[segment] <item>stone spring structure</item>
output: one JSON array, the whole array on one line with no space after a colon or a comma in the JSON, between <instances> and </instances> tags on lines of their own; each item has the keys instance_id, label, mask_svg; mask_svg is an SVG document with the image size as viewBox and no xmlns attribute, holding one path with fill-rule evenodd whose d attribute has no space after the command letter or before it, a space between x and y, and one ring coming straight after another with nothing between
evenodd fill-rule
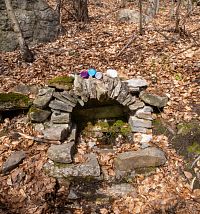
<instances>
[{"instance_id":1,"label":"stone spring structure","mask_svg":"<svg viewBox=\"0 0 200 214\"><path fill-rule=\"evenodd\" d=\"M85 79L78 75L71 77L64 77L64 82L60 76L50 81L48 87L41 88L29 112L29 118L34 122L41 123L36 125L36 129L42 131L44 139L51 141L57 141L61 143L60 145L52 145L48 151L49 162L45 164L44 169L51 175L58 178L67 177L84 177L91 176L97 178L101 177L101 169L96 154L92 153L85 155L86 163L78 164L73 163L73 155L75 154L76 140L76 133L77 131L75 122L72 116L77 107L86 112L91 109L93 110L88 112L93 114L94 119L102 118L117 117L126 114L130 126L133 133L141 133L145 139L143 143L147 143L152 139L147 137L151 135L152 119L153 106L160 108L164 107L168 101L167 97L162 97L146 92L147 83L144 79L136 78L122 81L119 77L113 78L103 73L102 79L98 80L92 77ZM124 152L117 155L114 162L116 172L119 176L132 172L135 168L157 166L164 164L166 160L164 153L157 148L145 144L141 150L137 151ZM99 102L101 106L86 106L91 99ZM108 113L105 109L109 109ZM110 106L110 101L113 101ZM58 165L59 162L63 165Z\"/></svg>"}]
</instances>

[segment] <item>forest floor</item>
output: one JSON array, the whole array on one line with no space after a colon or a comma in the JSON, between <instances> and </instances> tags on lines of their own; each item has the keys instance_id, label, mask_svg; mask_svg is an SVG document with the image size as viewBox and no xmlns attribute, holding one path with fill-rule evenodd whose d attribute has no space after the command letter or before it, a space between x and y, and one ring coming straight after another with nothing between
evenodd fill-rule
<instances>
[{"instance_id":1,"label":"forest floor","mask_svg":"<svg viewBox=\"0 0 200 214\"><path fill-rule=\"evenodd\" d=\"M103 6L99 8L93 4L89 4L90 23L85 24L67 20L67 12L63 9L63 25L66 30L65 34L61 36L54 42L46 44L41 44L32 48L36 59L33 63L28 64L21 61L19 51L7 53L0 53L1 64L0 69L0 91L9 91L21 82L28 85L44 85L48 79L60 75L75 73L93 67L100 71L105 72L109 67L117 70L121 76L130 78L140 76L147 80L149 85L148 90L158 94L166 94L170 99L160 116L171 132L176 132L178 123L196 120L199 124L200 116L200 102L199 98L200 86L200 37L199 33L200 13L199 7L186 19L185 28L187 33L182 35L172 32L176 22L169 17L169 4L161 5L158 15L144 27L144 35L138 35L138 24L122 23L116 20L116 12L120 9L115 0L102 0ZM47 160L47 154L48 144L39 144L30 140L19 138L12 135L11 131L15 130L31 135L36 135L32 125L24 123L24 116L20 115L13 118L7 118L0 126L0 166L14 150L22 150L26 151L27 156L21 165L8 175L0 177L0 213L16 213L25 214L32 213L36 214L43 213L59 213L57 208L62 206L64 194L57 186L56 180L47 176L42 170L43 165ZM132 182L137 189L138 197L123 197L112 202L109 209L102 207L98 212L103 214L110 213L194 213L200 213L200 189L195 189L193 185L195 177L185 170L185 160L172 148L170 140L163 134L153 136L153 143L159 147L166 153L168 161L166 165L157 169L155 173L149 176L138 175ZM137 8L133 3L127 3L126 8ZM81 208L73 211L75 213L85 213ZM200 162L197 162L196 169L199 173ZM122 50L131 40L130 44L123 52ZM50 1L53 7L54 1ZM183 12L181 17L185 17Z\"/></svg>"}]
</instances>

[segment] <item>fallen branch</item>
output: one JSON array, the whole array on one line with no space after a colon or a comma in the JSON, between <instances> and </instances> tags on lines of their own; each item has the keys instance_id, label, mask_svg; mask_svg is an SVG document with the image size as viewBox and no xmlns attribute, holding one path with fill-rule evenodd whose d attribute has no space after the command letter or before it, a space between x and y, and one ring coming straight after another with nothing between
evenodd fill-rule
<instances>
[{"instance_id":1,"label":"fallen branch","mask_svg":"<svg viewBox=\"0 0 200 214\"><path fill-rule=\"evenodd\" d=\"M57 144L57 145L62 143L59 141L48 140L43 138L31 136L23 133L17 132L15 133L18 134L26 139L32 140L37 142L44 143Z\"/></svg>"},{"instance_id":2,"label":"fallen branch","mask_svg":"<svg viewBox=\"0 0 200 214\"><path fill-rule=\"evenodd\" d=\"M196 164L199 159L200 161L200 154L193 162L191 166L191 168L193 168L195 164Z\"/></svg>"},{"instance_id":3,"label":"fallen branch","mask_svg":"<svg viewBox=\"0 0 200 214\"><path fill-rule=\"evenodd\" d=\"M177 56L177 55L182 53L194 47L199 47L200 45L200 44L192 44L192 45L185 49L179 52L172 55L171 57Z\"/></svg>"},{"instance_id":4,"label":"fallen branch","mask_svg":"<svg viewBox=\"0 0 200 214\"><path fill-rule=\"evenodd\" d=\"M137 37L137 36L133 34L131 38L130 38L128 42L121 50L117 55L117 57L121 55L124 51L124 50L128 48L129 45L133 43L133 42Z\"/></svg>"}]
</instances>

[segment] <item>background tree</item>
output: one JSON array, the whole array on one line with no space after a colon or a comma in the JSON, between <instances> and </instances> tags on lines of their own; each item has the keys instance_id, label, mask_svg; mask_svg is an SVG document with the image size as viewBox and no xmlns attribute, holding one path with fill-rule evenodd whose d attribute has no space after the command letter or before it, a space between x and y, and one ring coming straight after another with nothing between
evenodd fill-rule
<instances>
[{"instance_id":1,"label":"background tree","mask_svg":"<svg viewBox=\"0 0 200 214\"><path fill-rule=\"evenodd\" d=\"M72 0L73 9L74 13L74 17L75 16L77 21L88 22L89 18L88 13L88 1L86 0Z\"/></svg>"},{"instance_id":2,"label":"background tree","mask_svg":"<svg viewBox=\"0 0 200 214\"><path fill-rule=\"evenodd\" d=\"M11 0L5 0L5 3L8 16L13 26L14 32L16 33L19 45L22 58L25 62L32 62L34 61L34 57L32 52L29 49L24 38L17 19L14 12L11 2Z\"/></svg>"}]
</instances>

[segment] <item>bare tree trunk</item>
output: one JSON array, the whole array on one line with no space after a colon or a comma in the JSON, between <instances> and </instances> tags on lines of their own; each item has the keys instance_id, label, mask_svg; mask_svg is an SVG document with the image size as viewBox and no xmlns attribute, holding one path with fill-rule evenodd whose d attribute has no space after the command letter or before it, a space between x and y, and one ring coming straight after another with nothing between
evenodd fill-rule
<instances>
[{"instance_id":1,"label":"bare tree trunk","mask_svg":"<svg viewBox=\"0 0 200 214\"><path fill-rule=\"evenodd\" d=\"M140 35L143 35L143 20L142 7L142 0L139 0L139 7L140 13L139 26L139 31Z\"/></svg>"},{"instance_id":2,"label":"bare tree trunk","mask_svg":"<svg viewBox=\"0 0 200 214\"><path fill-rule=\"evenodd\" d=\"M88 22L89 18L88 13L88 0L72 0L73 2L73 7L75 14L75 18L76 16L77 21Z\"/></svg>"},{"instance_id":3,"label":"bare tree trunk","mask_svg":"<svg viewBox=\"0 0 200 214\"><path fill-rule=\"evenodd\" d=\"M175 31L176 33L180 33L180 25L179 27L180 23L180 12L181 0L178 0L176 9L175 14Z\"/></svg>"},{"instance_id":4,"label":"bare tree trunk","mask_svg":"<svg viewBox=\"0 0 200 214\"><path fill-rule=\"evenodd\" d=\"M171 0L170 14L171 19L174 19L175 14L174 9L175 11L175 4L174 0Z\"/></svg>"},{"instance_id":5,"label":"bare tree trunk","mask_svg":"<svg viewBox=\"0 0 200 214\"><path fill-rule=\"evenodd\" d=\"M14 32L16 33L20 49L22 58L25 62L32 62L34 61L34 57L32 52L29 49L23 37L22 32L20 28L19 24L14 12L13 8L11 4L11 0L5 0L6 8L8 15L8 16L11 21L13 25Z\"/></svg>"},{"instance_id":6,"label":"bare tree trunk","mask_svg":"<svg viewBox=\"0 0 200 214\"><path fill-rule=\"evenodd\" d=\"M63 3L63 1L61 0L56 0L57 2L56 9L55 9L57 12L58 13L60 26L59 27L58 35L62 32L63 28L61 24L62 22L62 17L61 10Z\"/></svg>"}]
</instances>

